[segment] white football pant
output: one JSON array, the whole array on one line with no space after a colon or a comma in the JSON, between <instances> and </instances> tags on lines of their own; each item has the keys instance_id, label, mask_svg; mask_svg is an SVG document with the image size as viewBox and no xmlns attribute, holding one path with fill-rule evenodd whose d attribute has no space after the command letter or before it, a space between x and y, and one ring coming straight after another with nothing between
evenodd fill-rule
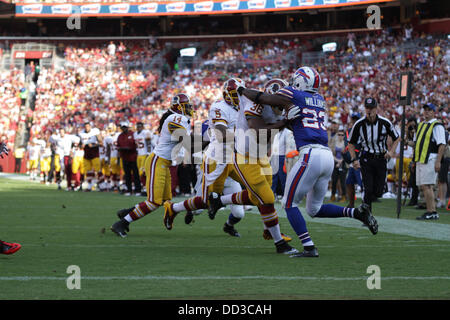
<instances>
[{"instance_id":1,"label":"white football pant","mask_svg":"<svg viewBox=\"0 0 450 320\"><path fill-rule=\"evenodd\" d=\"M306 209L308 214L313 217L319 211L321 207L328 188L328 184L334 169L334 158L330 149L320 145L309 145L300 149L299 154L299 159L294 165L287 176L285 189L282 204L284 208L297 207L306 195Z\"/></svg>"}]
</instances>

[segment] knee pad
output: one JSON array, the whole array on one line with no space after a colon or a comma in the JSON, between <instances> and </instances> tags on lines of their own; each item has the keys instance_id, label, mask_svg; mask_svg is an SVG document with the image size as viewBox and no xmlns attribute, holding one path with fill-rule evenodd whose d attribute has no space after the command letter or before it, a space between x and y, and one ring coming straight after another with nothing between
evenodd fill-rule
<instances>
[{"instance_id":1,"label":"knee pad","mask_svg":"<svg viewBox=\"0 0 450 320\"><path fill-rule=\"evenodd\" d=\"M245 214L244 207L241 205L231 205L230 208L231 208L231 212L233 216L240 219L244 218Z\"/></svg>"},{"instance_id":2,"label":"knee pad","mask_svg":"<svg viewBox=\"0 0 450 320\"><path fill-rule=\"evenodd\" d=\"M320 208L320 206L310 205L309 207L307 204L306 208L307 214L313 218L314 218L317 213L319 212Z\"/></svg>"}]
</instances>

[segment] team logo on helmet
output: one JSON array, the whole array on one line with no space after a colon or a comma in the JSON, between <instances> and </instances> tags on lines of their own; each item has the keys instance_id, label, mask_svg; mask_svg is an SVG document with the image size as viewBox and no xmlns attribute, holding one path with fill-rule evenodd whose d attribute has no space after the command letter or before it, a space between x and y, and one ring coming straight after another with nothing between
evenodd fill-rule
<instances>
[{"instance_id":1,"label":"team logo on helmet","mask_svg":"<svg viewBox=\"0 0 450 320\"><path fill-rule=\"evenodd\" d=\"M190 102L190 99L188 95L183 93L182 93L175 95L172 99L171 106L170 110L175 113L182 114L186 116L191 117L193 116L193 108Z\"/></svg>"},{"instance_id":2,"label":"team logo on helmet","mask_svg":"<svg viewBox=\"0 0 450 320\"><path fill-rule=\"evenodd\" d=\"M237 91L238 87L245 87L245 84L243 80L238 78L231 78L224 83L223 88L223 97L226 102L231 106L233 106L236 110L239 106L240 100L239 101L239 96Z\"/></svg>"},{"instance_id":3,"label":"team logo on helmet","mask_svg":"<svg viewBox=\"0 0 450 320\"><path fill-rule=\"evenodd\" d=\"M321 81L319 73L313 68L309 67L302 67L297 69L293 75L292 79L293 87L298 90L314 92L317 92L320 86Z\"/></svg>"},{"instance_id":4,"label":"team logo on helmet","mask_svg":"<svg viewBox=\"0 0 450 320\"><path fill-rule=\"evenodd\" d=\"M288 82L282 79L279 79L278 78L270 80L264 84L264 92L271 94L274 94L284 87L288 86Z\"/></svg>"}]
</instances>

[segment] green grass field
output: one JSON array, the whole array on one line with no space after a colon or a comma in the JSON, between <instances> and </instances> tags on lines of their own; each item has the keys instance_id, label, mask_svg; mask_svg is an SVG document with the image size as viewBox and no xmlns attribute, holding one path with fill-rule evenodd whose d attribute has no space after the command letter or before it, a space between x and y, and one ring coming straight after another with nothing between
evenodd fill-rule
<instances>
[{"instance_id":1,"label":"green grass field","mask_svg":"<svg viewBox=\"0 0 450 320\"><path fill-rule=\"evenodd\" d=\"M380 230L375 237L357 221L346 219L307 219L310 233L320 253L319 259L294 259L275 253L273 242L262 239L263 224L256 210L251 210L236 228L242 233L242 238L232 238L223 232L222 228L229 211L219 211L215 220L210 220L206 214L196 216L193 225L184 225L184 213L176 219L173 230L167 231L162 224L162 208L131 225L128 238L121 239L108 229L117 219L114 213L119 209L131 206L144 198L126 197L116 194L94 192L90 193L57 191L54 187L0 177L0 240L21 242L23 248L13 256L0 255L0 299L262 299L266 300L287 299L450 299L450 215L441 209L441 219L435 222L418 222L414 218L424 212L411 208L403 208L401 220L396 219L395 200L387 200L374 204L374 215L379 218ZM67 267L75 264L81 268L81 290L69 290L66 285ZM381 273L381 289L368 290L367 285L367 268L372 265L380 266ZM290 235L295 236L282 210L280 210L281 230ZM300 240L294 238L291 244L301 250Z\"/></svg>"}]
</instances>

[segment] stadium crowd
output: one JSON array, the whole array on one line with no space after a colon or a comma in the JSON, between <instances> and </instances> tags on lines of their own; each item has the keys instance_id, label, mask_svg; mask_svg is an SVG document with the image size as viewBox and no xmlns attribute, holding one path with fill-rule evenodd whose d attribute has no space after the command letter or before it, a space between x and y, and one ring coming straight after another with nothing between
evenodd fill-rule
<instances>
[{"instance_id":1,"label":"stadium crowd","mask_svg":"<svg viewBox=\"0 0 450 320\"><path fill-rule=\"evenodd\" d=\"M206 120L210 103L221 97L221 85L231 75L243 79L249 88L261 88L266 81L274 77L288 79L302 53L312 49L314 45L312 40L286 39L250 40L236 42L217 40L205 55L201 65L168 72L161 77L153 71L143 71L139 67L128 69L127 63L144 60L147 64L161 48L156 44L143 45L136 42L106 43L86 48L71 45L63 48L68 67L62 70L42 69L36 84L36 95L35 110L29 113L27 120L30 126L30 141L49 130L54 134L60 128L65 128L67 133L77 134L87 120L96 128L105 131L112 122L116 125L125 120L130 122L133 127L140 120L156 138L160 116L168 108L171 97L180 92L187 93L196 109L193 123ZM378 114L387 118L399 129L402 110L398 102L399 76L402 71L412 70L415 75L413 104L407 110L407 118L421 119L421 106L427 102L439 106L435 116L442 120L446 129L450 127L448 99L450 93L448 88L450 53L447 40L436 36L412 32L408 29L396 31L385 29L376 34L349 34L339 40L337 51L329 53L311 65L320 73L322 79L321 92L327 100L330 139L335 139L350 128L352 115L364 115L364 98L368 96L376 97L380 106ZM19 69L1 73L1 104L0 135L14 151L13 141L21 104L18 94L25 85L23 73ZM402 50L398 44L414 44L413 49ZM330 141L331 145L341 145L341 141ZM340 198L346 194L341 185Z\"/></svg>"}]
</instances>

